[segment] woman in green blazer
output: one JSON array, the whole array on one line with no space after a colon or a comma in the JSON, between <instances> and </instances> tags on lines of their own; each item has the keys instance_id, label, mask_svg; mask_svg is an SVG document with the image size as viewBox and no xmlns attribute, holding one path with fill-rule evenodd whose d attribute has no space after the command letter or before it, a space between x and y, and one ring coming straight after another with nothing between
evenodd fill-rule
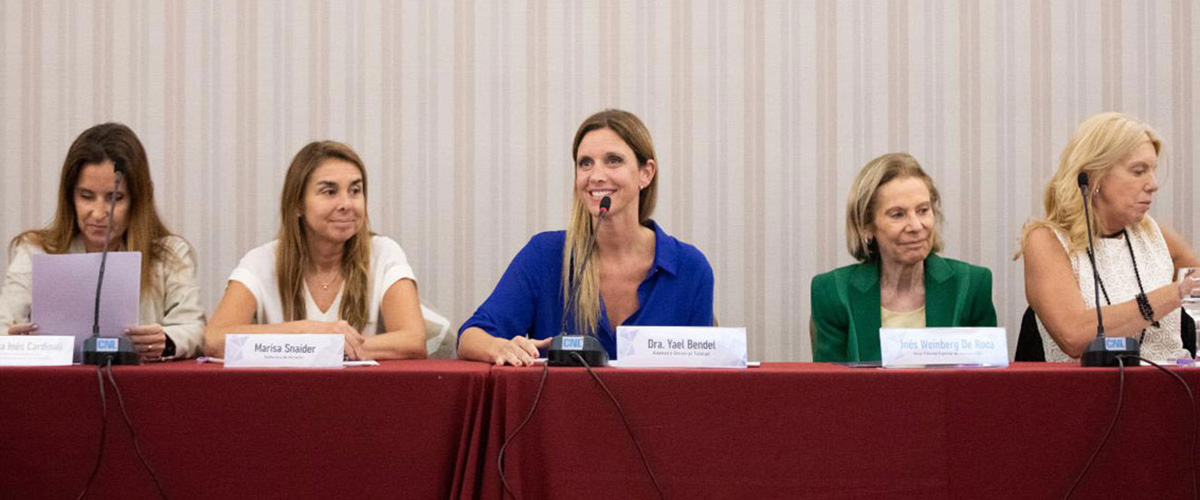
<instances>
[{"instance_id":1,"label":"woman in green blazer","mask_svg":"<svg viewBox=\"0 0 1200 500\"><path fill-rule=\"evenodd\" d=\"M847 209L847 240L850 252L859 262L814 277L811 285L812 327L814 362L877 361L881 359L879 333L880 327L907 328L967 326L997 326L996 314L991 298L991 274L988 269L937 256L943 245L938 231L942 221L938 193L933 182L911 155L893 152L872 160L859 173L852 186Z\"/></svg>"}]
</instances>

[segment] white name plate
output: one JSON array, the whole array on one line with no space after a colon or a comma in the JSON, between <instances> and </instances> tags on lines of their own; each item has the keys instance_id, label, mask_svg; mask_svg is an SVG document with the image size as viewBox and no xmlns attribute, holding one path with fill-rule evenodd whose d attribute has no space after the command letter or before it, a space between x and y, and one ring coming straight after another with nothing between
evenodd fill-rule
<instances>
[{"instance_id":1,"label":"white name plate","mask_svg":"<svg viewBox=\"0 0 1200 500\"><path fill-rule=\"evenodd\" d=\"M617 361L612 365L627 368L747 368L747 344L745 328L707 327L678 327L618 326L617 331Z\"/></svg>"},{"instance_id":2,"label":"white name plate","mask_svg":"<svg viewBox=\"0 0 1200 500\"><path fill-rule=\"evenodd\" d=\"M75 344L75 336L47 335L30 335L10 336L0 336L0 366L67 366L72 364Z\"/></svg>"},{"instance_id":3,"label":"white name plate","mask_svg":"<svg viewBox=\"0 0 1200 500\"><path fill-rule=\"evenodd\" d=\"M339 334L228 334L226 338L224 367L232 368L343 368L344 346L344 336Z\"/></svg>"},{"instance_id":4,"label":"white name plate","mask_svg":"<svg viewBox=\"0 0 1200 500\"><path fill-rule=\"evenodd\" d=\"M1003 367L1009 364L1006 332L1003 327L959 327L951 328L896 329L880 328L882 366L887 367L968 366L986 366Z\"/></svg>"}]
</instances>

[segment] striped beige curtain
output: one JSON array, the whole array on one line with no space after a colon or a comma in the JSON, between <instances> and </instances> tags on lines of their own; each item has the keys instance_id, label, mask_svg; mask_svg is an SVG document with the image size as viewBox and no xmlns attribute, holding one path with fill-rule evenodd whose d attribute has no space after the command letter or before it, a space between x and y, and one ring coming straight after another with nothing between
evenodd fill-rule
<instances>
[{"instance_id":1,"label":"striped beige curtain","mask_svg":"<svg viewBox=\"0 0 1200 500\"><path fill-rule=\"evenodd\" d=\"M648 122L660 153L662 196L656 218L667 231L701 248L715 267L721 324L747 326L753 359L808 361L809 282L814 274L851 262L844 245L844 204L849 182L862 164L884 151L912 152L935 177L946 201L946 255L992 268L999 319L1014 338L1025 303L1021 263L1011 261L1022 222L1040 212L1041 192L1073 127L1095 111L1118 110L1144 118L1166 138L1165 181L1152 214L1194 242L1200 231L1193 194L1200 191L1195 162L1200 135L1199 8L1192 0L904 0L588 1L96 0L0 0L0 201L3 238L46 223L52 214L60 165L70 141L85 127L106 120L124 121L139 133L149 152L164 219L198 248L206 304L215 305L230 271L244 252L274 237L282 175L292 155L309 140L330 138L353 144L369 165L369 210L374 229L401 242L418 274L422 296L458 325L485 298L513 255L534 232L564 227L570 193L570 139L579 121L606 106L630 109Z\"/></svg>"}]
</instances>

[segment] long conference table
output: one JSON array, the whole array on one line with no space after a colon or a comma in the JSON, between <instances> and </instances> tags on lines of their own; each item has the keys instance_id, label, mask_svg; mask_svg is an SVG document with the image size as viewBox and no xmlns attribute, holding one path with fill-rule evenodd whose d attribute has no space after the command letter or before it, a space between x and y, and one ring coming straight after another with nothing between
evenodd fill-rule
<instances>
[{"instance_id":1,"label":"long conference table","mask_svg":"<svg viewBox=\"0 0 1200 500\"><path fill-rule=\"evenodd\" d=\"M892 370L853 368L829 364L769 363L745 370L595 370L620 403L666 498L860 498L864 499L1063 498L1104 435L1117 404L1118 370L1034 363L999 369ZM482 363L428 360L385 362L376 367L335 370L252 370L179 362L113 369L142 449L169 498L506 498L496 466L500 447L530 412L543 369L492 367ZM589 373L577 368L551 368L537 409L527 427L508 444L505 457L506 477L517 498L657 498L657 493L615 406ZM75 498L94 466L101 429L99 389L94 366L0 369L0 498ZM1073 498L1192 498L1194 426L1186 393L1179 382L1151 367L1126 369L1124 400L1118 424ZM154 482L140 465L114 393L106 381L109 409L104 460L87 498L157 498ZM1200 369L1174 369L1194 388L1200 383Z\"/></svg>"}]
</instances>

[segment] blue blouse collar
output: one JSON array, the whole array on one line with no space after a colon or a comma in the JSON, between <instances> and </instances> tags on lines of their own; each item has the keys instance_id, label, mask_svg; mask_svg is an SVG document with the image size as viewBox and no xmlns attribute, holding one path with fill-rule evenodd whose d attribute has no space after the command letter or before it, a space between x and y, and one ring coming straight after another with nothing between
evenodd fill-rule
<instances>
[{"instance_id":1,"label":"blue blouse collar","mask_svg":"<svg viewBox=\"0 0 1200 500\"><path fill-rule=\"evenodd\" d=\"M655 254L652 269L659 269L672 275L676 275L679 255L678 246L674 238L666 234L654 220L647 220L644 225L655 231Z\"/></svg>"}]
</instances>

